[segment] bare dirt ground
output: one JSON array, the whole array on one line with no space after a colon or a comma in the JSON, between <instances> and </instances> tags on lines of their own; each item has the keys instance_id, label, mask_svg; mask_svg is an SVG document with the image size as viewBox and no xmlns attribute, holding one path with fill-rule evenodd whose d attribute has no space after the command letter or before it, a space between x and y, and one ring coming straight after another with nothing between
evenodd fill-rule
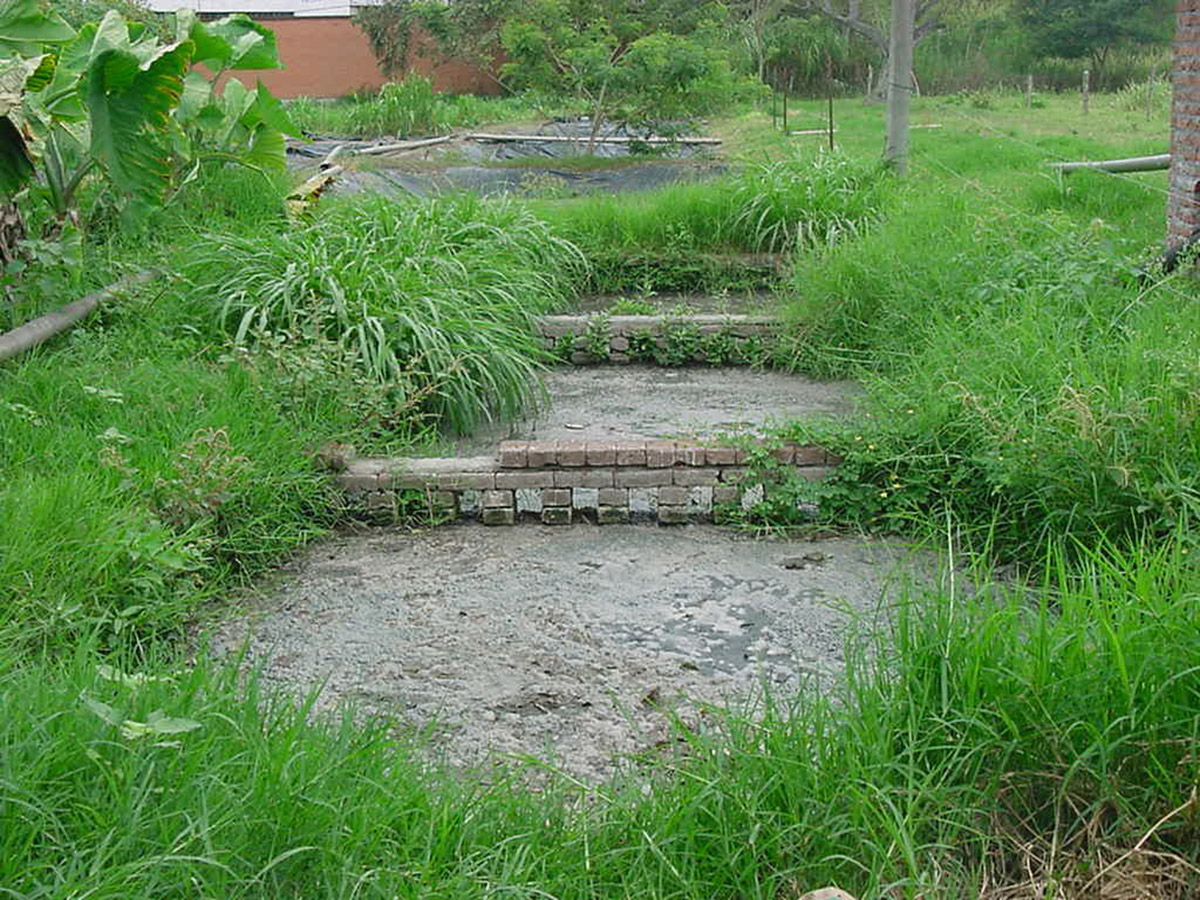
<instances>
[{"instance_id":1,"label":"bare dirt ground","mask_svg":"<svg viewBox=\"0 0 1200 900\"><path fill-rule=\"evenodd\" d=\"M712 527L659 528L612 526L486 528L463 525L417 533L378 531L335 538L315 547L288 569L278 591L246 605L246 614L219 627L216 647L229 652L248 642L250 662L262 664L266 681L301 693L324 684L320 707L351 701L364 711L389 714L418 727L435 727L434 746L451 766L474 766L514 755L537 757L588 780L609 776L630 754L670 751L672 712L696 723L699 703L739 705L765 686L785 694L808 682L826 686L843 665L843 641L854 618L873 623L885 584L898 572L913 572L911 552L901 544L848 539L814 542L756 540Z\"/></svg>"}]
</instances>

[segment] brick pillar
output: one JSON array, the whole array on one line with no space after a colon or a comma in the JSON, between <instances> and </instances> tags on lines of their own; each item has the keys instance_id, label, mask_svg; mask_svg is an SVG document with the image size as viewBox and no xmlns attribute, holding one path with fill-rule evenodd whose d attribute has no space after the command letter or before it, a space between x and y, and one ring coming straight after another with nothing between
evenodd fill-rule
<instances>
[{"instance_id":1,"label":"brick pillar","mask_svg":"<svg viewBox=\"0 0 1200 900\"><path fill-rule=\"evenodd\" d=\"M1168 247L1178 247L1200 234L1200 0L1179 0L1177 7L1176 33L1174 46L1172 127L1171 146L1170 195L1168 203Z\"/></svg>"}]
</instances>

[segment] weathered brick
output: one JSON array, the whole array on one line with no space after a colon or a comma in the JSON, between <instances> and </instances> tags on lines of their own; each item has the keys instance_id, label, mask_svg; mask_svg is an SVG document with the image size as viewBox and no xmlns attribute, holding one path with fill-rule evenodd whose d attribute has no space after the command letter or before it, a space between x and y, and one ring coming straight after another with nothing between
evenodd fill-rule
<instances>
[{"instance_id":1,"label":"weathered brick","mask_svg":"<svg viewBox=\"0 0 1200 900\"><path fill-rule=\"evenodd\" d=\"M654 469L631 467L616 469L614 485L618 487L640 488L645 487L659 487L673 484L673 469Z\"/></svg>"},{"instance_id":2,"label":"weathered brick","mask_svg":"<svg viewBox=\"0 0 1200 900\"><path fill-rule=\"evenodd\" d=\"M599 492L599 504L602 506L627 506L629 501L629 490L626 488L601 488Z\"/></svg>"},{"instance_id":3,"label":"weathered brick","mask_svg":"<svg viewBox=\"0 0 1200 900\"><path fill-rule=\"evenodd\" d=\"M715 505L724 505L737 503L740 496L740 492L738 488L729 486L720 486L713 489L713 501Z\"/></svg>"},{"instance_id":4,"label":"weathered brick","mask_svg":"<svg viewBox=\"0 0 1200 900\"><path fill-rule=\"evenodd\" d=\"M573 517L573 512L570 506L546 506L542 513L542 520L543 524L555 526L562 525L571 525Z\"/></svg>"},{"instance_id":5,"label":"weathered brick","mask_svg":"<svg viewBox=\"0 0 1200 900\"><path fill-rule=\"evenodd\" d=\"M686 507L678 506L666 506L659 504L657 511L657 517L660 524L667 525L686 524L689 520L688 512Z\"/></svg>"},{"instance_id":6,"label":"weathered brick","mask_svg":"<svg viewBox=\"0 0 1200 900\"><path fill-rule=\"evenodd\" d=\"M676 443L671 441L655 440L646 442L645 447L647 468L669 468L674 466L676 457Z\"/></svg>"},{"instance_id":7,"label":"weathered brick","mask_svg":"<svg viewBox=\"0 0 1200 900\"><path fill-rule=\"evenodd\" d=\"M659 491L658 500L660 505L675 506L685 506L688 501L689 489L685 487L675 486L662 487Z\"/></svg>"},{"instance_id":8,"label":"weathered brick","mask_svg":"<svg viewBox=\"0 0 1200 900\"><path fill-rule=\"evenodd\" d=\"M468 489L458 492L459 504L459 515L466 517L473 517L478 516L482 508L482 499L483 495L481 491Z\"/></svg>"},{"instance_id":9,"label":"weathered brick","mask_svg":"<svg viewBox=\"0 0 1200 900\"><path fill-rule=\"evenodd\" d=\"M437 488L445 490L461 490L465 489L490 490L495 487L495 475L491 473L467 473L446 473L437 475L435 483Z\"/></svg>"},{"instance_id":10,"label":"weathered brick","mask_svg":"<svg viewBox=\"0 0 1200 900\"><path fill-rule=\"evenodd\" d=\"M515 493L516 507L518 514L535 514L540 516L544 508L543 491L539 489L517 489Z\"/></svg>"},{"instance_id":11,"label":"weathered brick","mask_svg":"<svg viewBox=\"0 0 1200 900\"><path fill-rule=\"evenodd\" d=\"M798 466L817 466L824 465L826 460L826 454L824 448L813 445L793 446L793 463Z\"/></svg>"},{"instance_id":12,"label":"weathered brick","mask_svg":"<svg viewBox=\"0 0 1200 900\"><path fill-rule=\"evenodd\" d=\"M735 484L739 483L749 474L750 470L748 467L742 467L723 467L720 472L720 479L722 483L731 484Z\"/></svg>"},{"instance_id":13,"label":"weathered brick","mask_svg":"<svg viewBox=\"0 0 1200 900\"><path fill-rule=\"evenodd\" d=\"M560 441L558 445L558 465L568 467L583 467L586 463L586 443L581 441Z\"/></svg>"},{"instance_id":14,"label":"weathered brick","mask_svg":"<svg viewBox=\"0 0 1200 900\"><path fill-rule=\"evenodd\" d=\"M721 471L714 468L679 468L674 471L674 484L688 487L706 485L711 486L720 483Z\"/></svg>"},{"instance_id":15,"label":"weathered brick","mask_svg":"<svg viewBox=\"0 0 1200 900\"><path fill-rule=\"evenodd\" d=\"M527 467L528 443L521 441L505 441L500 444L499 452L500 464L502 468L522 468Z\"/></svg>"},{"instance_id":16,"label":"weathered brick","mask_svg":"<svg viewBox=\"0 0 1200 900\"><path fill-rule=\"evenodd\" d=\"M436 509L457 511L458 503L458 493L450 491L437 491L430 494L430 505Z\"/></svg>"},{"instance_id":17,"label":"weathered brick","mask_svg":"<svg viewBox=\"0 0 1200 900\"><path fill-rule=\"evenodd\" d=\"M516 520L515 508L485 508L483 511L483 523L488 526L510 526L515 524Z\"/></svg>"},{"instance_id":18,"label":"weathered brick","mask_svg":"<svg viewBox=\"0 0 1200 900\"><path fill-rule=\"evenodd\" d=\"M349 493L364 493L376 491L380 487L378 474L359 474L348 472L344 472L338 475L338 484L345 491ZM411 486L424 486L424 479L419 484Z\"/></svg>"},{"instance_id":19,"label":"weathered brick","mask_svg":"<svg viewBox=\"0 0 1200 900\"><path fill-rule=\"evenodd\" d=\"M519 471L502 471L495 474L495 489L519 489L542 488L554 486L554 470L533 470L528 469Z\"/></svg>"},{"instance_id":20,"label":"weathered brick","mask_svg":"<svg viewBox=\"0 0 1200 900\"><path fill-rule=\"evenodd\" d=\"M585 468L558 471L554 473L554 481L555 487L564 488L573 488L582 487L593 488L612 487L614 483L614 470L603 468Z\"/></svg>"},{"instance_id":21,"label":"weathered brick","mask_svg":"<svg viewBox=\"0 0 1200 900\"><path fill-rule=\"evenodd\" d=\"M827 451L825 455L825 464L832 467L840 466L844 461L844 457L834 453Z\"/></svg>"},{"instance_id":22,"label":"weathered brick","mask_svg":"<svg viewBox=\"0 0 1200 900\"><path fill-rule=\"evenodd\" d=\"M512 490L489 490L484 492L483 501L484 510L499 508L506 508L513 507L515 499L514 494Z\"/></svg>"},{"instance_id":23,"label":"weathered brick","mask_svg":"<svg viewBox=\"0 0 1200 900\"><path fill-rule=\"evenodd\" d=\"M545 506L550 507L569 507L571 503L571 489L567 488L549 488L542 491L542 501Z\"/></svg>"},{"instance_id":24,"label":"weathered brick","mask_svg":"<svg viewBox=\"0 0 1200 900\"><path fill-rule=\"evenodd\" d=\"M599 505L599 489L595 488L574 488L572 491L572 508L576 510L595 510Z\"/></svg>"},{"instance_id":25,"label":"weathered brick","mask_svg":"<svg viewBox=\"0 0 1200 900\"><path fill-rule=\"evenodd\" d=\"M610 344L610 349L614 351L623 353L629 349L630 343L627 337L621 336L616 336L611 339Z\"/></svg>"},{"instance_id":26,"label":"weathered brick","mask_svg":"<svg viewBox=\"0 0 1200 900\"><path fill-rule=\"evenodd\" d=\"M554 441L529 441L527 445L527 465L532 468L558 465L558 443Z\"/></svg>"},{"instance_id":27,"label":"weathered brick","mask_svg":"<svg viewBox=\"0 0 1200 900\"><path fill-rule=\"evenodd\" d=\"M795 448L791 445L784 445L770 449L770 454L775 460L786 465L792 463L795 455Z\"/></svg>"},{"instance_id":28,"label":"weathered brick","mask_svg":"<svg viewBox=\"0 0 1200 900\"><path fill-rule=\"evenodd\" d=\"M631 516L630 509L626 506L605 506L601 505L598 510L597 517L598 523L602 525L611 524L626 524L630 522Z\"/></svg>"},{"instance_id":29,"label":"weathered brick","mask_svg":"<svg viewBox=\"0 0 1200 900\"><path fill-rule=\"evenodd\" d=\"M586 463L590 466L614 466L617 460L616 443L609 441L588 442L586 446Z\"/></svg>"},{"instance_id":30,"label":"weathered brick","mask_svg":"<svg viewBox=\"0 0 1200 900\"><path fill-rule=\"evenodd\" d=\"M658 495L660 488L634 488L629 491L629 506L632 516L636 518L655 517L658 505Z\"/></svg>"},{"instance_id":31,"label":"weathered brick","mask_svg":"<svg viewBox=\"0 0 1200 900\"><path fill-rule=\"evenodd\" d=\"M693 443L681 443L676 443L676 463L685 466L701 466L705 465L706 453L704 447Z\"/></svg>"},{"instance_id":32,"label":"weathered brick","mask_svg":"<svg viewBox=\"0 0 1200 900\"><path fill-rule=\"evenodd\" d=\"M705 486L698 486L689 489L687 501L687 505L690 515L706 517L711 514L713 507L714 488Z\"/></svg>"},{"instance_id":33,"label":"weathered brick","mask_svg":"<svg viewBox=\"0 0 1200 900\"><path fill-rule=\"evenodd\" d=\"M622 441L616 443L616 465L621 466L646 466L647 462L646 450L644 441Z\"/></svg>"},{"instance_id":34,"label":"weathered brick","mask_svg":"<svg viewBox=\"0 0 1200 900\"><path fill-rule=\"evenodd\" d=\"M722 447L709 447L706 451L706 464L710 466L721 466L734 465L736 462L736 448L724 446Z\"/></svg>"}]
</instances>

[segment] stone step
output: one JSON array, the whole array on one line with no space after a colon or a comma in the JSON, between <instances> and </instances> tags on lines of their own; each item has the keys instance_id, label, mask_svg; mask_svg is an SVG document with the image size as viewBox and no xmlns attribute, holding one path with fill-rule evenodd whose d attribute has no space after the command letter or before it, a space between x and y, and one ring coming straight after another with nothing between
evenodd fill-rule
<instances>
[{"instance_id":1,"label":"stone step","mask_svg":"<svg viewBox=\"0 0 1200 900\"><path fill-rule=\"evenodd\" d=\"M642 441L505 441L492 456L446 458L354 460L338 477L352 508L374 521L395 521L417 504L437 520L480 519L487 525L513 525L524 520L562 526L581 520L604 524L647 522L667 525L698 521L720 521L724 511L760 503L769 488L754 477L749 464L758 456L769 455L777 465L791 468L802 477L815 481L824 478L841 460L819 446L751 444L743 447L665 440Z\"/></svg>"},{"instance_id":2,"label":"stone step","mask_svg":"<svg viewBox=\"0 0 1200 900\"><path fill-rule=\"evenodd\" d=\"M780 320L772 316L742 314L612 315L604 313L583 314L544 316L537 320L536 327L547 349L563 361L578 365L605 363L625 364L638 362L682 364L690 362L729 365L762 363L782 329Z\"/></svg>"}]
</instances>

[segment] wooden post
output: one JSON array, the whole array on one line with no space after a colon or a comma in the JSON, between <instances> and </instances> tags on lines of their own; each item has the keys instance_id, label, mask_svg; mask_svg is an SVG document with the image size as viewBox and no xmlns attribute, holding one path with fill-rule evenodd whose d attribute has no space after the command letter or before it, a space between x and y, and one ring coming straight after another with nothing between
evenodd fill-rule
<instances>
[{"instance_id":1,"label":"wooden post","mask_svg":"<svg viewBox=\"0 0 1200 900\"><path fill-rule=\"evenodd\" d=\"M1026 80L1025 92L1026 96L1026 108L1032 108L1033 97L1034 77L1032 74L1028 74Z\"/></svg>"},{"instance_id":2,"label":"wooden post","mask_svg":"<svg viewBox=\"0 0 1200 900\"><path fill-rule=\"evenodd\" d=\"M892 15L890 41L890 70L888 74L888 103L886 157L895 167L900 176L907 174L912 63L913 59L915 8L914 0L892 0Z\"/></svg>"},{"instance_id":3,"label":"wooden post","mask_svg":"<svg viewBox=\"0 0 1200 900\"><path fill-rule=\"evenodd\" d=\"M785 91L783 95L782 104L782 120L784 133L787 134L789 129L788 120L788 93Z\"/></svg>"},{"instance_id":4,"label":"wooden post","mask_svg":"<svg viewBox=\"0 0 1200 900\"><path fill-rule=\"evenodd\" d=\"M870 103L873 89L874 79L874 71L873 64L868 64L868 68L867 89L864 98L864 104Z\"/></svg>"},{"instance_id":5,"label":"wooden post","mask_svg":"<svg viewBox=\"0 0 1200 900\"><path fill-rule=\"evenodd\" d=\"M830 52L826 49L826 74L828 98L828 110L829 148L831 152L835 150L834 134L835 130L834 113L834 90L832 74L832 61Z\"/></svg>"},{"instance_id":6,"label":"wooden post","mask_svg":"<svg viewBox=\"0 0 1200 900\"><path fill-rule=\"evenodd\" d=\"M772 126L773 130L778 129L777 103L778 95L776 91L772 90L771 110L772 120Z\"/></svg>"},{"instance_id":7,"label":"wooden post","mask_svg":"<svg viewBox=\"0 0 1200 900\"><path fill-rule=\"evenodd\" d=\"M1151 121L1153 114L1153 100L1154 90L1157 79L1157 69L1152 69L1146 88L1145 105L1146 120Z\"/></svg>"},{"instance_id":8,"label":"wooden post","mask_svg":"<svg viewBox=\"0 0 1200 900\"><path fill-rule=\"evenodd\" d=\"M1090 86L1090 70L1084 69L1082 79L1082 111L1085 116L1089 114Z\"/></svg>"}]
</instances>

